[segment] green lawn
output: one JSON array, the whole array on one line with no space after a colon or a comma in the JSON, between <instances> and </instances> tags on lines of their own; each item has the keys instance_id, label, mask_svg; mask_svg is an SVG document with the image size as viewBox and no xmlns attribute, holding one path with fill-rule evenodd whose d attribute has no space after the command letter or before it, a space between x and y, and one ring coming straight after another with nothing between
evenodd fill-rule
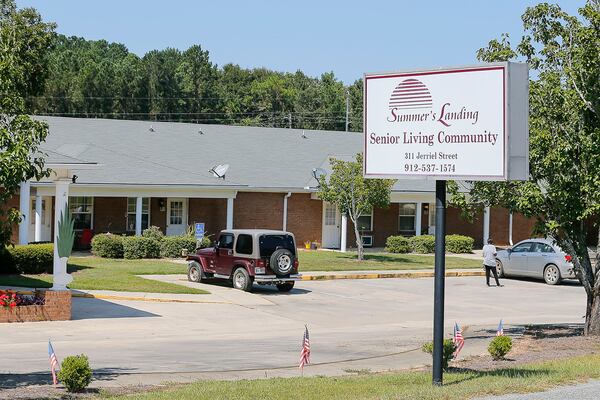
<instances>
[{"instance_id":1,"label":"green lawn","mask_svg":"<svg viewBox=\"0 0 600 400\"><path fill-rule=\"evenodd\" d=\"M344 253L329 251L299 251L300 271L345 271L368 270L399 270L422 269L433 269L434 265L434 255L428 255L400 254L384 253L369 253L365 254L365 261L359 263L356 259L356 252L350 252ZM482 268L482 260L462 258L454 256L446 256L446 268L450 269L463 268Z\"/></svg>"},{"instance_id":2,"label":"green lawn","mask_svg":"<svg viewBox=\"0 0 600 400\"><path fill-rule=\"evenodd\" d=\"M484 372L470 370L445 373L445 387L432 387L430 372L415 372L376 374L348 377L281 378L273 379L230 381L203 381L166 390L111 398L122 399L156 400L161 399L208 399L212 400L227 399L241 400L245 399L278 400L282 399L315 400L409 399L422 400L442 399L447 400L462 400L482 396L541 391L559 385L600 377L600 354L527 365L520 367Z\"/></svg>"},{"instance_id":3,"label":"green lawn","mask_svg":"<svg viewBox=\"0 0 600 400\"><path fill-rule=\"evenodd\" d=\"M106 259L94 257L70 257L68 265L68 272L73 274L74 281L68 286L72 289L105 290L166 293L178 293L205 294L205 291L184 286L141 278L135 275L154 274L186 274L188 266L184 265L162 260L140 260ZM0 275L0 286L15 286L41 288L51 287L52 275L42 274L40 275Z\"/></svg>"}]
</instances>

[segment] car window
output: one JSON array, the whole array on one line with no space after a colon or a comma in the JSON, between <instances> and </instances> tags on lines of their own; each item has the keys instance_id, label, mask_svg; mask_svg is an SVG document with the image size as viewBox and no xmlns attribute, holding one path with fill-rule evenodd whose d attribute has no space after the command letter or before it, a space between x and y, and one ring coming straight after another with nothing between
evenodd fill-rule
<instances>
[{"instance_id":1,"label":"car window","mask_svg":"<svg viewBox=\"0 0 600 400\"><path fill-rule=\"evenodd\" d=\"M296 251L293 238L291 235L262 235L259 239L259 245L260 253L261 257L270 257L276 249L277 250L283 248L290 250L294 255Z\"/></svg>"},{"instance_id":2,"label":"car window","mask_svg":"<svg viewBox=\"0 0 600 400\"><path fill-rule=\"evenodd\" d=\"M554 249L549 245L545 243L535 243L532 247L532 252L541 253L554 253Z\"/></svg>"},{"instance_id":3,"label":"car window","mask_svg":"<svg viewBox=\"0 0 600 400\"><path fill-rule=\"evenodd\" d=\"M233 249L233 246L234 238L233 234L227 233L223 234L221 234L219 240L219 248L228 249Z\"/></svg>"},{"instance_id":4,"label":"car window","mask_svg":"<svg viewBox=\"0 0 600 400\"><path fill-rule=\"evenodd\" d=\"M253 250L253 243L252 236L247 234L240 234L237 238L235 249L236 253L243 254L248 254L246 255L252 254Z\"/></svg>"},{"instance_id":5,"label":"car window","mask_svg":"<svg viewBox=\"0 0 600 400\"><path fill-rule=\"evenodd\" d=\"M512 249L512 252L517 253L526 252L530 252L531 250L531 245L534 243L530 242L525 242L527 243L523 243L516 246Z\"/></svg>"}]
</instances>

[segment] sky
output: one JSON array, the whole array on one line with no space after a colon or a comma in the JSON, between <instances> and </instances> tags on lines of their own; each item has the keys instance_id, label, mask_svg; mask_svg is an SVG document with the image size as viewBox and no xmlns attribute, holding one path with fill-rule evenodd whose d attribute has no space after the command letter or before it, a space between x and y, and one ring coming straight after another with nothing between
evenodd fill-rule
<instances>
[{"instance_id":1,"label":"sky","mask_svg":"<svg viewBox=\"0 0 600 400\"><path fill-rule=\"evenodd\" d=\"M475 52L505 31L511 35L513 43L517 43L523 32L520 17L526 7L534 5L540 1L494 0L429 0L415 1L345 0L250 1L232 0L221 1L163 0L16 0L19 7L32 6L39 10L45 20L57 22L59 33L122 43L139 56L150 50L171 47L183 50L196 43L210 52L210 60L220 66L231 62L247 68L259 67L291 72L301 70L312 77L332 71L348 85L368 72L397 71L478 63ZM574 15L585 0L563 0L556 2L565 10Z\"/></svg>"}]
</instances>

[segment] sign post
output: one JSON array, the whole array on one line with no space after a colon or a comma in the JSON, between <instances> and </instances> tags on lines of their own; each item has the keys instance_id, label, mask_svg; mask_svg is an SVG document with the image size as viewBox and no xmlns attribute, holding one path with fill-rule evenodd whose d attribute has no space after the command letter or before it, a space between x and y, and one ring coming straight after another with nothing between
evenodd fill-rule
<instances>
[{"instance_id":1,"label":"sign post","mask_svg":"<svg viewBox=\"0 0 600 400\"><path fill-rule=\"evenodd\" d=\"M484 181L528 180L528 159L528 66L521 63L504 62L473 66L417 71L364 74L364 142L363 173L366 178L418 179L436 181L435 256L433 344L433 383L440 386L443 381L442 361L444 329L445 243L446 180Z\"/></svg>"}]
</instances>

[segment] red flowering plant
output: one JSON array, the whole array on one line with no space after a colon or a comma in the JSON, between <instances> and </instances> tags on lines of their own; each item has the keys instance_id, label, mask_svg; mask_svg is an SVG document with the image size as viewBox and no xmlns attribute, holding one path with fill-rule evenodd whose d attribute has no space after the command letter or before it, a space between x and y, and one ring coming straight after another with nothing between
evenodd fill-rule
<instances>
[{"instance_id":1,"label":"red flowering plant","mask_svg":"<svg viewBox=\"0 0 600 400\"><path fill-rule=\"evenodd\" d=\"M0 290L0 307L6 307L12 309L17 306L36 305L44 305L44 298L36 295L29 296L6 290Z\"/></svg>"}]
</instances>

